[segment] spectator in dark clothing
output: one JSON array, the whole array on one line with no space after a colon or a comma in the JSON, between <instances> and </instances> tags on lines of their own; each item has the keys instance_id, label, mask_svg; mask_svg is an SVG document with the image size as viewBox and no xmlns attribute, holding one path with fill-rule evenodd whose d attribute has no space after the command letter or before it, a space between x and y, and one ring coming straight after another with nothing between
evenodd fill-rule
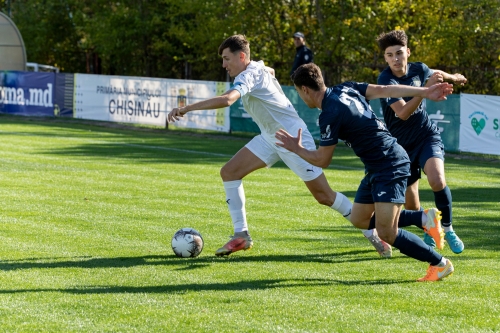
<instances>
[{"instance_id":1,"label":"spectator in dark clothing","mask_svg":"<svg viewBox=\"0 0 500 333\"><path fill-rule=\"evenodd\" d=\"M296 32L293 36L296 49L296 54L290 75L301 65L313 62L313 53L305 44L305 35L301 32Z\"/></svg>"}]
</instances>

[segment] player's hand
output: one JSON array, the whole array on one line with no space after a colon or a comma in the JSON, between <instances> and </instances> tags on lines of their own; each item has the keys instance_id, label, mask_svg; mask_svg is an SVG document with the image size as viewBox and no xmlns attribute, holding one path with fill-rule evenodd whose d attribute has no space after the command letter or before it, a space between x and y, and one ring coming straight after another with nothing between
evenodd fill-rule
<instances>
[{"instance_id":1,"label":"player's hand","mask_svg":"<svg viewBox=\"0 0 500 333\"><path fill-rule=\"evenodd\" d=\"M181 108L174 108L167 116L168 123L169 122L174 122L185 115L187 112L184 107L179 107Z\"/></svg>"},{"instance_id":2,"label":"player's hand","mask_svg":"<svg viewBox=\"0 0 500 333\"><path fill-rule=\"evenodd\" d=\"M450 95L453 91L453 85L445 82L443 83L439 83L434 85L430 87L426 90L425 98L427 98L434 101L438 101L447 100L446 96Z\"/></svg>"},{"instance_id":3,"label":"player's hand","mask_svg":"<svg viewBox=\"0 0 500 333\"><path fill-rule=\"evenodd\" d=\"M295 152L300 148L303 148L301 143L302 137L302 131L301 127L298 131L297 137L293 137L293 136L283 129L281 129L275 133L275 138L279 140L280 141L275 144L286 149L290 151Z\"/></svg>"},{"instance_id":4,"label":"player's hand","mask_svg":"<svg viewBox=\"0 0 500 333\"><path fill-rule=\"evenodd\" d=\"M429 78L425 86L428 87L429 87L435 84L444 82L444 78L441 72L434 72Z\"/></svg>"},{"instance_id":5,"label":"player's hand","mask_svg":"<svg viewBox=\"0 0 500 333\"><path fill-rule=\"evenodd\" d=\"M467 80L462 74L458 73L455 73L453 76L453 82L461 85L462 87L466 82L467 84Z\"/></svg>"}]
</instances>

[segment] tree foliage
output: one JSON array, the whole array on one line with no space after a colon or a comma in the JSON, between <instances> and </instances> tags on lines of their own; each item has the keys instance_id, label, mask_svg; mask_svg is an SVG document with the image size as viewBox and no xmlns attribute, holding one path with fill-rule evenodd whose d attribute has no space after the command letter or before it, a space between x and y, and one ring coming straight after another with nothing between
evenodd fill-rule
<instances>
[{"instance_id":1,"label":"tree foliage","mask_svg":"<svg viewBox=\"0 0 500 333\"><path fill-rule=\"evenodd\" d=\"M424 62L431 67L451 72L461 72L469 79L469 83L456 91L483 94L500 94L500 7L497 0L436 0L432 1L402 0L182 0L12 0L0 4L0 9L9 13L23 35L29 61L58 66L65 72L83 72L124 75L212 80L227 80L227 75L223 69L217 51L220 44L226 37L238 33L245 34L250 41L253 59L265 61L267 65L274 67L282 84L290 85L289 73L295 52L291 36L296 31L304 31L308 45L315 52L315 62L322 68L328 85L347 80L376 82L378 74L386 65L375 40L380 33L395 29L405 29L410 38L411 60Z\"/></svg>"}]
</instances>

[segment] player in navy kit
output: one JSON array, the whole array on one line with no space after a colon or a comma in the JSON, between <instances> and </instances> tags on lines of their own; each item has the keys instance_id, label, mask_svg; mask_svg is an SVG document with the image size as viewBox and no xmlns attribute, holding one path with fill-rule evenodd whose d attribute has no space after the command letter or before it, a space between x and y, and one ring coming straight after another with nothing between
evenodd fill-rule
<instances>
[{"instance_id":1,"label":"player in navy kit","mask_svg":"<svg viewBox=\"0 0 500 333\"><path fill-rule=\"evenodd\" d=\"M375 115L369 105L367 99L382 98L398 96L419 96L441 101L452 92L452 86L445 82L428 88L418 88L407 86L381 86L362 83L348 82L329 88L325 87L320 68L314 64L307 64L299 67L291 77L299 95L309 107L322 109L319 119L321 138L319 147L316 151L302 147L301 130L295 138L283 129L277 132L275 137L279 140L276 144L293 152L312 164L321 167L327 167L330 163L339 138L349 145L365 165L365 175L357 191L350 221L358 228L371 229L375 227L380 238L398 249L404 254L413 258L430 264L426 275L417 281L437 281L451 274L454 270L452 263L423 242L419 237L398 227L419 223L438 243L442 243L442 233L437 210L419 211L405 211L401 214L401 207L405 200L406 181L410 173L410 161L406 152L389 133L385 126Z\"/></svg>"},{"instance_id":2,"label":"player in navy kit","mask_svg":"<svg viewBox=\"0 0 500 333\"><path fill-rule=\"evenodd\" d=\"M445 234L445 239L454 253L461 253L465 246L452 228L452 199L451 192L445 181L444 164L444 147L437 126L430 120L420 97L392 98L380 98L385 122L390 132L407 152L411 161L411 175L408 180L405 208L413 210L421 209L418 191L419 178L423 169L427 176L428 182L434 193L436 207L442 212L442 223ZM389 66L380 73L377 84L386 85L429 86L437 82L449 81L463 85L467 82L466 78L459 73L451 74L438 70L432 70L426 64L419 62L407 62L411 52L407 45L408 37L403 30L397 30L382 34L377 39L380 48L384 53L384 57ZM424 233L424 241L431 246L436 246L432 238Z\"/></svg>"}]
</instances>

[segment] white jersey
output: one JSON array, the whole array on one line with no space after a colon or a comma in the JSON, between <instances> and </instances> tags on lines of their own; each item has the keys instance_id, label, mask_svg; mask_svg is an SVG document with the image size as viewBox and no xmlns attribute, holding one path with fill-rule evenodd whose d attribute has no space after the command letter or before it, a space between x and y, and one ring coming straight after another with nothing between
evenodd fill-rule
<instances>
[{"instance_id":1,"label":"white jersey","mask_svg":"<svg viewBox=\"0 0 500 333\"><path fill-rule=\"evenodd\" d=\"M262 61L257 62L251 61L243 72L236 76L233 89L237 90L241 96L245 110L249 113L260 129L261 134L266 141L273 145L276 141L275 134L279 129L284 129L293 136L296 136L299 128L302 128L303 136L303 145L308 149L316 149L314 141L304 121L301 119L291 103L285 95L279 83L275 77L269 73Z\"/></svg>"}]
</instances>

